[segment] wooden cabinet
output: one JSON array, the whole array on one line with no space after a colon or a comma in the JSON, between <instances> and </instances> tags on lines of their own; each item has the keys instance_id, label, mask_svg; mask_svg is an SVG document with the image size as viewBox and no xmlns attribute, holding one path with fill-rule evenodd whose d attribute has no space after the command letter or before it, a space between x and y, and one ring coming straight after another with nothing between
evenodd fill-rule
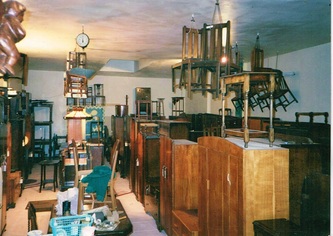
<instances>
[{"instance_id":1,"label":"wooden cabinet","mask_svg":"<svg viewBox=\"0 0 333 236\"><path fill-rule=\"evenodd\" d=\"M253 141L249 142L248 148L244 148L244 144L242 139L234 138L207 137L198 138L199 152L199 184L200 188L199 195L198 213L199 219L199 235L254 235L252 221L262 219L289 218L289 153L288 149L277 147L270 147L266 144L257 143Z\"/></svg>"},{"instance_id":2,"label":"wooden cabinet","mask_svg":"<svg viewBox=\"0 0 333 236\"><path fill-rule=\"evenodd\" d=\"M189 139L190 135L190 129L191 123L187 121L166 120L158 120L157 122L159 126L159 133L164 135L173 139Z\"/></svg>"},{"instance_id":3,"label":"wooden cabinet","mask_svg":"<svg viewBox=\"0 0 333 236\"><path fill-rule=\"evenodd\" d=\"M130 120L130 125L129 123L130 129L130 153L129 174L129 186L131 190L135 193L135 187L137 179L136 178L137 167L138 151L138 136L140 132L141 126L141 124L145 127L146 131L152 131L153 129L156 130L156 124L155 124L151 121L146 120L142 120L135 118L134 118ZM148 128L149 124L150 124L155 127L153 128Z\"/></svg>"},{"instance_id":4,"label":"wooden cabinet","mask_svg":"<svg viewBox=\"0 0 333 236\"><path fill-rule=\"evenodd\" d=\"M130 166L129 146L128 144L130 141L130 126L131 120L130 116L112 116L111 119L111 123L113 134L114 140L118 139L120 140L118 157L120 170L121 177L124 178L129 174Z\"/></svg>"},{"instance_id":5,"label":"wooden cabinet","mask_svg":"<svg viewBox=\"0 0 333 236\"><path fill-rule=\"evenodd\" d=\"M167 235L171 235L172 203L172 139L171 139L164 135L160 135L160 171L161 175L160 182L160 219L161 227L166 231Z\"/></svg>"},{"instance_id":6,"label":"wooden cabinet","mask_svg":"<svg viewBox=\"0 0 333 236\"><path fill-rule=\"evenodd\" d=\"M294 223L300 225L301 202L302 196L302 188L305 177L312 173L321 173L325 165L323 161L324 159L322 152L324 148L324 145L318 144L284 144L280 146L290 149L289 150L289 183L290 205L290 220ZM329 153L328 158L329 160Z\"/></svg>"},{"instance_id":7,"label":"wooden cabinet","mask_svg":"<svg viewBox=\"0 0 333 236\"><path fill-rule=\"evenodd\" d=\"M152 128L158 126L155 124L141 124L141 130L138 135L137 140L137 156L135 170L135 193L138 200L144 205L144 194L147 188L148 190L150 184L155 186L159 184L159 136L156 132L147 131L147 126Z\"/></svg>"},{"instance_id":8,"label":"wooden cabinet","mask_svg":"<svg viewBox=\"0 0 333 236\"><path fill-rule=\"evenodd\" d=\"M180 139L172 139L161 134L160 139L160 171L161 175L160 186L160 205L161 225L168 235L172 235L178 232L183 232L183 229L189 229L193 231L197 230L187 224L188 221L182 219L191 211L195 213L198 208L198 194L199 190L198 181L198 165L199 161L198 156L198 147L197 143L188 140ZM192 216L196 221L189 221L195 225L197 224L197 216ZM173 213L172 210L178 210ZM181 230L177 230L180 226Z\"/></svg>"}]
</instances>

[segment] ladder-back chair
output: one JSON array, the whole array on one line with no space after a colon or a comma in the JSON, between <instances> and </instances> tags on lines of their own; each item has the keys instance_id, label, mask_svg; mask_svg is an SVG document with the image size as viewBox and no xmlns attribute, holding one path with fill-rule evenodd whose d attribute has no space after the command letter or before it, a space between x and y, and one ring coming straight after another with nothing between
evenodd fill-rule
<instances>
[{"instance_id":1,"label":"ladder-back chair","mask_svg":"<svg viewBox=\"0 0 333 236\"><path fill-rule=\"evenodd\" d=\"M276 77L276 87L274 93L275 105L274 103L275 108L282 106L282 107L286 112L286 107L287 107L294 102L298 103L298 101L289 88L286 81L285 80L284 76L282 74L277 76Z\"/></svg>"},{"instance_id":2,"label":"ladder-back chair","mask_svg":"<svg viewBox=\"0 0 333 236\"><path fill-rule=\"evenodd\" d=\"M116 167L118 159L118 150L114 150L116 151L112 154L110 165L111 165L112 172L110 180L108 183L107 191L105 196L104 201L99 201L95 198L93 198L92 204L92 208L94 208L94 205L97 203L109 204L108 205L111 210L115 210L117 208L116 199L116 194L114 190L114 186L116 175Z\"/></svg>"}]
</instances>

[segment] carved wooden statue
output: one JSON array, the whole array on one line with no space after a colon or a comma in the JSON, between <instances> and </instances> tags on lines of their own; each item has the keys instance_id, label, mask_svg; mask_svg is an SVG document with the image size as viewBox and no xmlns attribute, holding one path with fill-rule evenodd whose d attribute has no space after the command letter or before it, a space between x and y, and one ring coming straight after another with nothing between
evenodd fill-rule
<instances>
[{"instance_id":1,"label":"carved wooden statue","mask_svg":"<svg viewBox=\"0 0 333 236\"><path fill-rule=\"evenodd\" d=\"M21 22L23 21L24 15L25 10L26 12L26 7L20 3L16 1L10 1L2 2L1 0L0 9L1 7L0 13L2 13L1 17L0 32L0 73L5 74L14 75L14 71L13 67L21 56L15 44L20 41L25 37L26 33L22 26Z\"/></svg>"}]
</instances>

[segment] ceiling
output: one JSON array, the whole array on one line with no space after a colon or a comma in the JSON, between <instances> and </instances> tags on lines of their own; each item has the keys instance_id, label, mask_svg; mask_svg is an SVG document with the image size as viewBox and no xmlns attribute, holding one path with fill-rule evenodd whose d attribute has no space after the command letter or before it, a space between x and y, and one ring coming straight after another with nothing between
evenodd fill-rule
<instances>
[{"instance_id":1,"label":"ceiling","mask_svg":"<svg viewBox=\"0 0 333 236\"><path fill-rule=\"evenodd\" d=\"M165 68L171 72L170 65L181 60L181 32L184 25L190 25L191 15L194 14L197 26L202 27L203 23L211 23L214 8L215 0L123 0L119 1L103 0L54 0L50 1L40 0L17 0L26 6L27 10L24 18L23 25L27 33L26 37L17 44L19 51L29 55L29 69L36 70L64 71L68 51L81 50L76 46L75 39L82 30L90 36L90 43L86 49L88 60L88 68L98 71L110 60L139 61L140 68L147 73L151 70ZM265 51L265 56L272 56L322 44L330 42L331 4L329 0L220 0L220 4L223 21L231 20L231 41L233 45L237 41L239 49L245 61L248 61L251 49L254 45L257 33L260 33L260 40L261 46Z\"/></svg>"}]
</instances>

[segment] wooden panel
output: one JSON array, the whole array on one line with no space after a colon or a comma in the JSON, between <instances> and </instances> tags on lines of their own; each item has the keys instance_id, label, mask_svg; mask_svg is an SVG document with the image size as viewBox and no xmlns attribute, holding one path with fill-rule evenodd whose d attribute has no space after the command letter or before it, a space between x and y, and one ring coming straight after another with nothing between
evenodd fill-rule
<instances>
[{"instance_id":1,"label":"wooden panel","mask_svg":"<svg viewBox=\"0 0 333 236\"><path fill-rule=\"evenodd\" d=\"M172 140L164 135L160 135L160 173L162 173L160 180L160 216L161 214L160 221L161 225L168 235L172 235L171 233L172 224L171 226L172 216Z\"/></svg>"},{"instance_id":2,"label":"wooden panel","mask_svg":"<svg viewBox=\"0 0 333 236\"><path fill-rule=\"evenodd\" d=\"M209 221L207 205L209 193L208 176L208 159L207 150L208 149L203 146L204 144L198 146L199 166L198 170L198 174L200 177L198 182L200 189L199 193L198 194L198 212L200 212L200 214L198 214L198 220L200 225L199 230L199 235L204 235L204 232L208 232L208 219ZM204 141L206 140L201 140Z\"/></svg>"},{"instance_id":3,"label":"wooden panel","mask_svg":"<svg viewBox=\"0 0 333 236\"><path fill-rule=\"evenodd\" d=\"M252 221L260 219L289 218L289 153L287 149L276 147L271 148L264 144L254 142L250 142L248 148L243 148L243 140L235 138L229 138L225 139L218 137L202 137L198 139L200 160L200 165L206 164L207 168L201 166L199 170L200 180L203 185L205 180L207 181L206 187L209 190L200 192L198 213L199 217L199 235L253 235L253 228Z\"/></svg>"},{"instance_id":4,"label":"wooden panel","mask_svg":"<svg viewBox=\"0 0 333 236\"><path fill-rule=\"evenodd\" d=\"M90 143L88 143L90 152L89 154L90 156L90 167L93 168L96 166L99 166L104 164L104 145L99 143L98 144Z\"/></svg>"},{"instance_id":5,"label":"wooden panel","mask_svg":"<svg viewBox=\"0 0 333 236\"><path fill-rule=\"evenodd\" d=\"M160 172L159 168L160 164L160 152L159 147L160 149L159 135L155 134L147 134L149 135L145 135L144 154L144 179L146 184L159 184L160 176Z\"/></svg>"},{"instance_id":6,"label":"wooden panel","mask_svg":"<svg viewBox=\"0 0 333 236\"><path fill-rule=\"evenodd\" d=\"M197 212L198 204L199 185L198 167L199 169L198 147L197 143L183 139L172 139L161 134L160 139L161 146L160 149L160 156L161 160L160 165L160 170L162 174L160 183L161 197L160 209L161 211L161 225L168 235L172 235L173 230L181 234L179 235L192 235L192 232L187 230L186 224L180 223L177 225L183 225L178 229L172 229L172 210L192 211ZM188 224L196 224L198 221L198 217L192 214L191 219L195 218L195 221ZM183 226L186 229L183 231Z\"/></svg>"},{"instance_id":7,"label":"wooden panel","mask_svg":"<svg viewBox=\"0 0 333 236\"><path fill-rule=\"evenodd\" d=\"M174 210L173 213L172 221L173 235L186 236L197 236L199 228L197 216L197 212L195 211L190 211Z\"/></svg>"},{"instance_id":8,"label":"wooden panel","mask_svg":"<svg viewBox=\"0 0 333 236\"><path fill-rule=\"evenodd\" d=\"M82 121L79 119L71 119L67 120L67 131L68 139L66 140L71 140L73 139L77 141L81 141L85 138L83 138L82 125Z\"/></svg>"},{"instance_id":9,"label":"wooden panel","mask_svg":"<svg viewBox=\"0 0 333 236\"><path fill-rule=\"evenodd\" d=\"M167 136L173 139L189 139L190 127L191 122L184 121L164 120L160 120L156 122L158 122L160 129L159 128L159 133Z\"/></svg>"},{"instance_id":10,"label":"wooden panel","mask_svg":"<svg viewBox=\"0 0 333 236\"><path fill-rule=\"evenodd\" d=\"M139 133L137 139L137 143L136 147L137 149L137 153L135 169L135 192L138 202L139 200L142 204L143 202L143 137L141 133Z\"/></svg>"},{"instance_id":11,"label":"wooden panel","mask_svg":"<svg viewBox=\"0 0 333 236\"><path fill-rule=\"evenodd\" d=\"M7 175L7 207L11 208L14 207L16 202L19 197L21 190L21 185L20 181L21 177L21 171L14 171L16 172L12 172Z\"/></svg>"},{"instance_id":12,"label":"wooden panel","mask_svg":"<svg viewBox=\"0 0 333 236\"><path fill-rule=\"evenodd\" d=\"M301 145L283 145L289 149L290 156L289 160L290 166L289 175L289 179L290 187L289 185L290 193L290 220L296 224L300 224L300 217L301 197L302 187L305 176L306 176L313 172L322 172L322 159L321 157L322 145L314 144L309 144L307 145L303 144Z\"/></svg>"},{"instance_id":13,"label":"wooden panel","mask_svg":"<svg viewBox=\"0 0 333 236\"><path fill-rule=\"evenodd\" d=\"M198 148L197 143L187 140L173 140L173 170L172 174L173 182L173 197L174 201L173 205L173 209L197 209L198 205L198 180L199 176L196 173L198 169Z\"/></svg>"}]
</instances>

